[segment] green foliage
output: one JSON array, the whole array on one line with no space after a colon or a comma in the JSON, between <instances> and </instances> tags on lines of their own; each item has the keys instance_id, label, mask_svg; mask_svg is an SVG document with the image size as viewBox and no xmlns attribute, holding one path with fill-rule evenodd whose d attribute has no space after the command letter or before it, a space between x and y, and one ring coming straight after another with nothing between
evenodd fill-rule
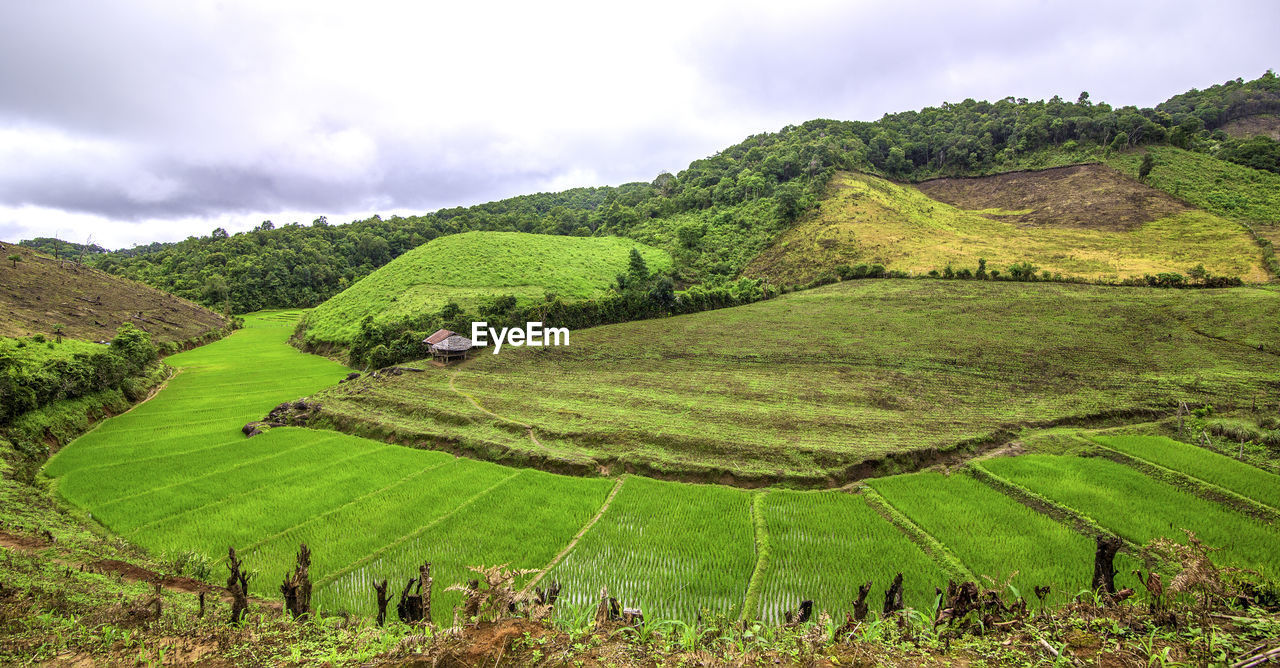
<instances>
[{"instance_id":1,"label":"green foliage","mask_svg":"<svg viewBox=\"0 0 1280 668\"><path fill-rule=\"evenodd\" d=\"M109 348L86 341L70 339L34 346L21 339L0 339L0 427L5 425L22 414L58 401L80 397L107 390L120 390L128 378L138 375L157 359L157 352L144 333L125 323L120 329L117 339ZM29 341L36 343L45 343L44 335L34 335Z\"/></svg>"},{"instance_id":2,"label":"green foliage","mask_svg":"<svg viewBox=\"0 0 1280 668\"><path fill-rule=\"evenodd\" d=\"M33 249L52 257L64 259L75 258L82 261L109 251L97 244L81 244L48 237L37 237L32 239L20 241L18 245Z\"/></svg>"},{"instance_id":3,"label":"green foliage","mask_svg":"<svg viewBox=\"0 0 1280 668\"><path fill-rule=\"evenodd\" d=\"M13 269L17 267L17 263L23 261L23 257L19 254L10 254L7 258L12 264Z\"/></svg>"},{"instance_id":4,"label":"green foliage","mask_svg":"<svg viewBox=\"0 0 1280 668\"><path fill-rule=\"evenodd\" d=\"M1138 172L1138 179L1145 182L1154 167L1155 163L1154 158L1150 152L1145 152L1143 156Z\"/></svg>"}]
</instances>

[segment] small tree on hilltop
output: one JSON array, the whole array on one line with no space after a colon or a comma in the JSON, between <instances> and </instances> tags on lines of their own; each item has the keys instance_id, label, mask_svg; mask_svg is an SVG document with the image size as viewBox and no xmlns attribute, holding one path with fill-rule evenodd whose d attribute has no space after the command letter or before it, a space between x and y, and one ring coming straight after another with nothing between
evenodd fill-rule
<instances>
[{"instance_id":1,"label":"small tree on hilltop","mask_svg":"<svg viewBox=\"0 0 1280 668\"><path fill-rule=\"evenodd\" d=\"M12 262L13 268L16 268L18 262L24 261L21 255L15 253L8 255L7 259Z\"/></svg>"}]
</instances>

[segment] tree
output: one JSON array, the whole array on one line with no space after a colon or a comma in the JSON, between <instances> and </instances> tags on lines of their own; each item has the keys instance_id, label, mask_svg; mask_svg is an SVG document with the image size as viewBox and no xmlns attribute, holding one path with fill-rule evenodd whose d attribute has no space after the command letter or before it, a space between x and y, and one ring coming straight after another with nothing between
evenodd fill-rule
<instances>
[{"instance_id":1,"label":"tree","mask_svg":"<svg viewBox=\"0 0 1280 668\"><path fill-rule=\"evenodd\" d=\"M647 264L637 249L632 248L629 255L628 279L627 281L630 286L636 287L640 287L647 283L650 276Z\"/></svg>"},{"instance_id":2,"label":"tree","mask_svg":"<svg viewBox=\"0 0 1280 668\"><path fill-rule=\"evenodd\" d=\"M1151 172L1154 166L1154 157L1150 152L1145 153L1139 169L1138 175L1139 181L1145 181Z\"/></svg>"},{"instance_id":3,"label":"tree","mask_svg":"<svg viewBox=\"0 0 1280 668\"><path fill-rule=\"evenodd\" d=\"M901 175L908 171L910 165L906 159L904 150L899 146L895 146L889 149L885 167L890 174Z\"/></svg>"},{"instance_id":4,"label":"tree","mask_svg":"<svg viewBox=\"0 0 1280 668\"><path fill-rule=\"evenodd\" d=\"M13 263L13 268L16 268L18 262L23 261L22 255L16 254L11 254L6 258Z\"/></svg>"}]
</instances>

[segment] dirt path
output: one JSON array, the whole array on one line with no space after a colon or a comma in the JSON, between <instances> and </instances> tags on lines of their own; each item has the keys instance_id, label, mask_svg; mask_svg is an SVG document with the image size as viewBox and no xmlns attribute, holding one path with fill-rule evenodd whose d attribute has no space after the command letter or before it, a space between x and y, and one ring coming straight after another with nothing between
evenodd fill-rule
<instances>
[{"instance_id":1,"label":"dirt path","mask_svg":"<svg viewBox=\"0 0 1280 668\"><path fill-rule=\"evenodd\" d=\"M523 588L522 592L528 592L534 587L556 566L574 549L579 541L598 521L609 508L613 500L622 487L625 481L625 477L620 477L598 511L551 561Z\"/></svg>"},{"instance_id":2,"label":"dirt path","mask_svg":"<svg viewBox=\"0 0 1280 668\"><path fill-rule=\"evenodd\" d=\"M495 413L481 405L475 397L458 389L455 384L456 373L449 374L449 386L451 391L463 397L477 409L486 414L498 420L523 427L526 431L528 436L535 447L551 454L552 450L546 446L536 437L533 425L509 418Z\"/></svg>"}]
</instances>

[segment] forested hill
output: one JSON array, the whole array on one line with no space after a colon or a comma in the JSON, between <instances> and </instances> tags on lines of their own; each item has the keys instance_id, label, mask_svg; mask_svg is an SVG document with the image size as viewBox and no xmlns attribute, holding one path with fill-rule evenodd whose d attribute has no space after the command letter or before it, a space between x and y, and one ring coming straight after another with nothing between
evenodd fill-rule
<instances>
[{"instance_id":1,"label":"forested hill","mask_svg":"<svg viewBox=\"0 0 1280 668\"><path fill-rule=\"evenodd\" d=\"M751 137L708 158L696 160L678 174L661 173L651 182L528 195L466 208L445 209L422 216L358 221L334 226L320 219L309 225L263 225L253 231L229 236L220 228L208 236L93 256L95 265L209 305L229 304L235 311L316 305L406 251L441 235L472 230L515 231L558 234L626 236L667 250L673 256L675 277L679 283L712 283L733 278L804 211L815 206L836 170L863 171L907 182L940 176L975 175L1095 161L1141 145L1170 144L1262 170L1280 171L1280 144L1268 137L1233 137L1222 130L1229 121L1280 110L1280 80L1270 71L1254 81L1239 80L1178 95L1154 108L1114 107L1082 93L1073 101L1057 98L1035 101L1011 97L993 102L973 100L888 115L872 122L816 120Z\"/></svg>"}]
</instances>

